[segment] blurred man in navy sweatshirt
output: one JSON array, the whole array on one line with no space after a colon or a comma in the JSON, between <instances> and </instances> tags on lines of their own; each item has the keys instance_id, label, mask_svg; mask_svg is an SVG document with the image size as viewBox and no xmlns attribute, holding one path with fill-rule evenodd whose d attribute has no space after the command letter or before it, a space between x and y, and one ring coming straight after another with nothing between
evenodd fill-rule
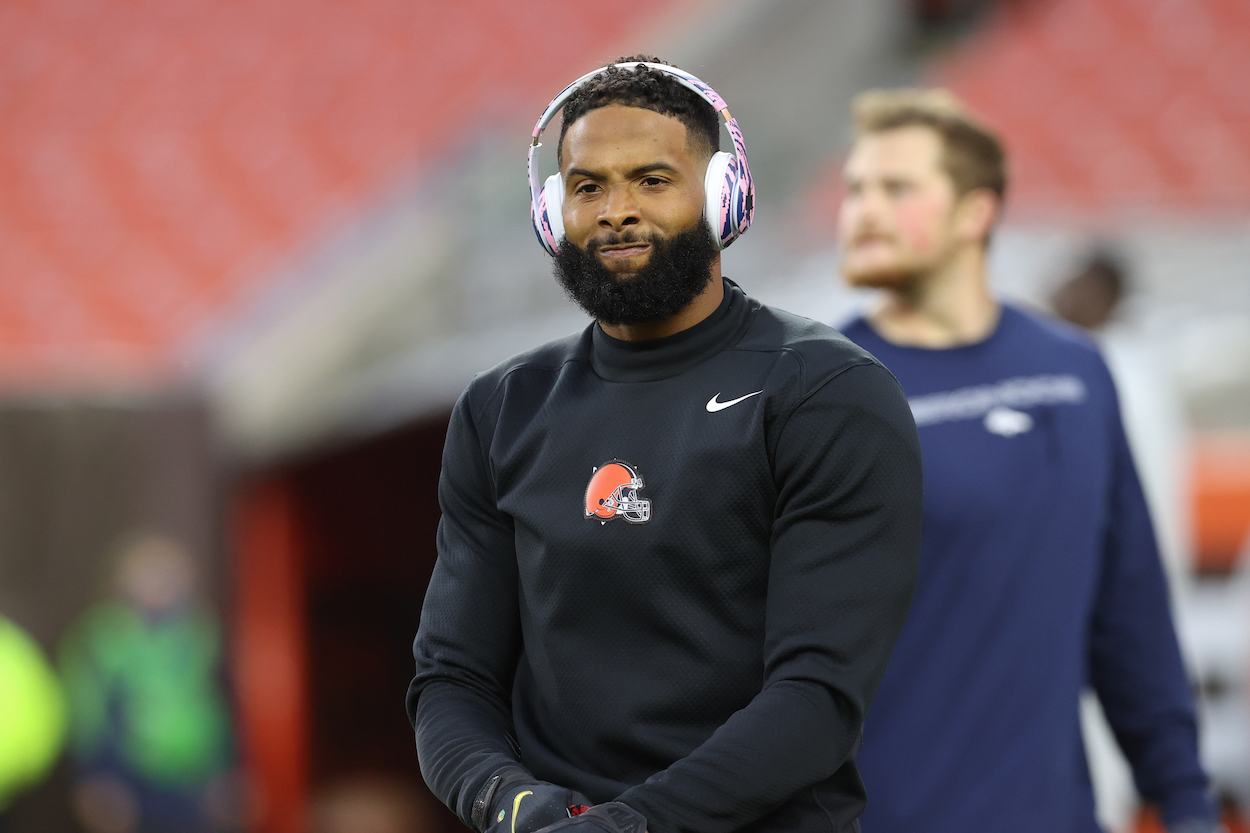
<instances>
[{"instance_id":1,"label":"blurred man in navy sweatshirt","mask_svg":"<svg viewBox=\"0 0 1250 833\"><path fill-rule=\"evenodd\" d=\"M1157 804L1170 833L1216 830L1216 816L1197 754L1195 716L1168 606L1168 595L1149 516L1122 428L1114 386L1096 347L1076 330L996 301L986 283L986 246L1001 209L1006 184L1004 152L999 140L945 91L866 92L855 103L856 137L844 171L847 190L839 220L843 276L851 285L882 290L876 306L842 330L882 361L902 383L920 431L925 479L921 572L914 601L864 731L860 768L871 801L861 820L865 833L984 831L1098 831L1080 732L1078 700L1084 686L1095 689L1144 798Z\"/></svg>"}]
</instances>

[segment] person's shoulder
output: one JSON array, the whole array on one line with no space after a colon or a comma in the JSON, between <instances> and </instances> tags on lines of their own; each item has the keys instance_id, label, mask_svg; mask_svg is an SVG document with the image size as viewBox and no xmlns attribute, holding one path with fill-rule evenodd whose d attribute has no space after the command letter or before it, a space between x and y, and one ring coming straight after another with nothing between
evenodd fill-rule
<instances>
[{"instance_id":1,"label":"person's shoulder","mask_svg":"<svg viewBox=\"0 0 1250 833\"><path fill-rule=\"evenodd\" d=\"M771 387L779 412L786 416L778 425L794 425L794 414L804 414L803 420L831 425L849 413L855 414L856 425L869 434L881 430L915 443L916 429L903 389L891 372L875 357L832 326L772 307L762 306L747 345L762 350L775 350L779 352Z\"/></svg>"},{"instance_id":2,"label":"person's shoulder","mask_svg":"<svg viewBox=\"0 0 1250 833\"><path fill-rule=\"evenodd\" d=\"M476 412L482 409L513 379L520 375L526 376L532 374L549 377L558 373L571 362L588 361L590 327L546 343L508 358L491 368L476 374L462 396Z\"/></svg>"},{"instance_id":3,"label":"person's shoulder","mask_svg":"<svg viewBox=\"0 0 1250 833\"><path fill-rule=\"evenodd\" d=\"M840 370L858 364L877 364L876 359L844 334L830 325L777 308L761 304L752 326L738 347L740 349L788 352L806 367L815 371Z\"/></svg>"},{"instance_id":4,"label":"person's shoulder","mask_svg":"<svg viewBox=\"0 0 1250 833\"><path fill-rule=\"evenodd\" d=\"M1097 359L1100 354L1099 347L1091 335L1080 327L1052 316L1042 311L1006 301L1002 306L1002 314L1007 324L1022 338L1050 349L1068 350L1074 355L1082 355Z\"/></svg>"},{"instance_id":5,"label":"person's shoulder","mask_svg":"<svg viewBox=\"0 0 1250 833\"><path fill-rule=\"evenodd\" d=\"M761 304L750 330L736 348L777 354L775 369L776 390L795 405L820 389L836 397L836 392L848 384L853 387L859 383L849 377L867 373L872 379L871 385L897 388L898 384L894 377L875 357L832 326L774 307Z\"/></svg>"},{"instance_id":6,"label":"person's shoulder","mask_svg":"<svg viewBox=\"0 0 1250 833\"><path fill-rule=\"evenodd\" d=\"M79 645L90 653L112 650L111 646L125 645L143 630L139 614L131 606L112 598L97 601L77 616L68 630L65 643Z\"/></svg>"},{"instance_id":7,"label":"person's shoulder","mask_svg":"<svg viewBox=\"0 0 1250 833\"><path fill-rule=\"evenodd\" d=\"M1098 388L1111 388L1113 383L1102 349L1094 337L1086 330L1041 311L1014 304L1004 304L1003 309L1004 323L1011 327L1014 343L1011 349L1045 355L1047 362L1067 367Z\"/></svg>"},{"instance_id":8,"label":"person's shoulder","mask_svg":"<svg viewBox=\"0 0 1250 833\"><path fill-rule=\"evenodd\" d=\"M834 328L854 343L861 345L866 338L877 337L862 312L857 312L848 318L837 320L833 323Z\"/></svg>"}]
</instances>

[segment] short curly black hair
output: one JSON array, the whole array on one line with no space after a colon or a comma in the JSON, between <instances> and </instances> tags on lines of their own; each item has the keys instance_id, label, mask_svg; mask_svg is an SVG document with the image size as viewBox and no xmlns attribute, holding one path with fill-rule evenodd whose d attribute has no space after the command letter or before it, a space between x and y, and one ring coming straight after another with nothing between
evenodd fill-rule
<instances>
[{"instance_id":1,"label":"short curly black hair","mask_svg":"<svg viewBox=\"0 0 1250 833\"><path fill-rule=\"evenodd\" d=\"M619 58L602 73L590 79L569 98L564 105L560 138L557 147L557 159L561 161L564 137L569 127L588 112L608 105L622 105L646 109L677 119L686 127L688 146L701 156L710 157L720 146L720 116L710 103L666 73L646 67L624 68L614 64L641 62L671 65L655 56L640 55Z\"/></svg>"}]
</instances>

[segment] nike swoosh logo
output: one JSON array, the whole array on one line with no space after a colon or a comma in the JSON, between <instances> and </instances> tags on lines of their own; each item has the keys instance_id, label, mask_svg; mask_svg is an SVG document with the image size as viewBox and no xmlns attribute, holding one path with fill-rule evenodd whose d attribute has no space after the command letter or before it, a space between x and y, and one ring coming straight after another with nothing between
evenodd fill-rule
<instances>
[{"instance_id":1,"label":"nike swoosh logo","mask_svg":"<svg viewBox=\"0 0 1250 833\"><path fill-rule=\"evenodd\" d=\"M710 399L706 405L706 410L710 413L714 413L730 407L740 402L753 396L761 394L763 391L759 390L725 402L718 401L719 392Z\"/></svg>"}]
</instances>

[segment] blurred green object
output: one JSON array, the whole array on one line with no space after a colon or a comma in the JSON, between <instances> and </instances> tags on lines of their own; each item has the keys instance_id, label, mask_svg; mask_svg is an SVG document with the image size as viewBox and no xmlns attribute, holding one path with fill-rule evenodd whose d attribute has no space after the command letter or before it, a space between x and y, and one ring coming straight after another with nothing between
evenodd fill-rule
<instances>
[{"instance_id":1,"label":"blurred green object","mask_svg":"<svg viewBox=\"0 0 1250 833\"><path fill-rule=\"evenodd\" d=\"M64 639L60 659L72 716L71 741L76 757L83 763L123 764L127 770L151 783L174 787L199 785L227 767L231 753L231 725L228 711L218 678L220 637L216 622L203 611L183 608L155 618L117 601L104 601L89 609Z\"/></svg>"},{"instance_id":2,"label":"blurred green object","mask_svg":"<svg viewBox=\"0 0 1250 833\"><path fill-rule=\"evenodd\" d=\"M40 780L55 761L63 745L66 725L65 703L58 680L37 644L21 628L0 615L0 811L4 811L17 794Z\"/></svg>"}]
</instances>

